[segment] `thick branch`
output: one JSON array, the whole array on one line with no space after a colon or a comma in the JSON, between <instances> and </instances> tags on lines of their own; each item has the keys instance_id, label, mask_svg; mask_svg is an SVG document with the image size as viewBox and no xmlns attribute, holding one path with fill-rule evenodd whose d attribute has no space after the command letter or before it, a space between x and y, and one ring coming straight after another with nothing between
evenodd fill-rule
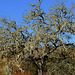
<instances>
[{"instance_id":1,"label":"thick branch","mask_svg":"<svg viewBox=\"0 0 75 75\"><path fill-rule=\"evenodd\" d=\"M44 58L45 57L47 56L56 50L59 46L56 46L54 48L48 51L48 53L45 53L44 57L43 55L43 60ZM75 45L71 44L64 44L65 46L75 46ZM63 44L59 44L61 45L60 46L63 46ZM46 60L47 60L47 59L46 58Z\"/></svg>"}]
</instances>

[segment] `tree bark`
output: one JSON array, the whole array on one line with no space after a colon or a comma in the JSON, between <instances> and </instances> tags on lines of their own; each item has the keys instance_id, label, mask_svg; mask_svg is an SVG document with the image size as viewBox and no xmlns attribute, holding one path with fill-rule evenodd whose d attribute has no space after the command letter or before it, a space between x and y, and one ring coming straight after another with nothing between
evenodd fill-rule
<instances>
[{"instance_id":1,"label":"tree bark","mask_svg":"<svg viewBox=\"0 0 75 75\"><path fill-rule=\"evenodd\" d=\"M43 75L43 72L41 68L39 69L38 70L38 75Z\"/></svg>"}]
</instances>

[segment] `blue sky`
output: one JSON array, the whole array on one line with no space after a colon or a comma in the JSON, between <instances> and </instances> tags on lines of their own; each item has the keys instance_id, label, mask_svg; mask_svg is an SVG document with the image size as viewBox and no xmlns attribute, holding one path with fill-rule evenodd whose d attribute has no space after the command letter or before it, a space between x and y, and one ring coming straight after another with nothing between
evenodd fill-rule
<instances>
[{"instance_id":1,"label":"blue sky","mask_svg":"<svg viewBox=\"0 0 75 75\"><path fill-rule=\"evenodd\" d=\"M19 23L21 23L23 15L25 11L23 10L28 10L32 7L29 6L30 3L33 3L37 1L38 0L0 0L0 17L5 16L9 17L15 20ZM42 7L44 10L48 12L48 9L50 8L50 4L51 5L58 1L59 0L43 0ZM71 3L71 2L75 3L75 0L62 0L67 2L66 3L69 7Z\"/></svg>"},{"instance_id":2,"label":"blue sky","mask_svg":"<svg viewBox=\"0 0 75 75\"><path fill-rule=\"evenodd\" d=\"M29 10L31 7L28 5L31 3L33 3L37 1L38 0L0 0L0 19L2 17L6 17L4 16L8 17L12 18L10 19L16 20L18 24L21 24L23 15L24 15L25 10ZM58 0L43 0L43 2L41 6L41 8L43 8L45 12L48 12L48 10L50 7L50 5L54 5L52 4L57 3ZM71 2L75 3L75 0L63 0L61 1L66 1L66 3L68 7L71 6ZM75 39L72 39L72 41L75 40ZM75 37L74 35L73 37Z\"/></svg>"}]
</instances>

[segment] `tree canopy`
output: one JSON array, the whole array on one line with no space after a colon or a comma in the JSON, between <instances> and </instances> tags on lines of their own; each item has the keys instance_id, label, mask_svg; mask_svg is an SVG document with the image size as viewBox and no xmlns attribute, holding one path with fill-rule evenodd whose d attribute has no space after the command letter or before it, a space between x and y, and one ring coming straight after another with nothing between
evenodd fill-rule
<instances>
[{"instance_id":1,"label":"tree canopy","mask_svg":"<svg viewBox=\"0 0 75 75\"><path fill-rule=\"evenodd\" d=\"M49 59L50 55L56 51L61 50L68 52L68 48L71 47L75 47L75 40L74 42L70 42L68 41L72 38L71 35L75 36L75 15L73 11L75 8L74 4L71 8L68 9L65 4L64 2L56 4L53 8L49 10L49 13L45 13L43 9L41 9L41 6L42 0L38 0L37 4L29 4L34 8L28 11L30 12L26 14L25 15L23 19L24 25L23 25L19 27L17 26L16 21L10 19L2 18L0 20L1 25L0 30L0 57L1 59L5 57L9 59L7 61L11 60L11 61L7 63L11 64L12 62L16 62L16 63L21 65L22 61L32 61L37 67L39 71L39 75L42 75L42 70L43 72L44 67L43 67L46 62L44 61L47 61ZM21 67L19 66L18 66L21 71L23 71ZM31 33L27 30L31 29L32 32Z\"/></svg>"}]
</instances>

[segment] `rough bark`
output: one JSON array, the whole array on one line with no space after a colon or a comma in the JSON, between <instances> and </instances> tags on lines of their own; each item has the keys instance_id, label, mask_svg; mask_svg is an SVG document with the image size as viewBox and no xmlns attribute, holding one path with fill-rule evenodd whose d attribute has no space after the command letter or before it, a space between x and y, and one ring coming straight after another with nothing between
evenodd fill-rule
<instances>
[{"instance_id":1,"label":"rough bark","mask_svg":"<svg viewBox=\"0 0 75 75\"><path fill-rule=\"evenodd\" d=\"M38 69L38 75L43 75L43 73L42 69Z\"/></svg>"}]
</instances>

